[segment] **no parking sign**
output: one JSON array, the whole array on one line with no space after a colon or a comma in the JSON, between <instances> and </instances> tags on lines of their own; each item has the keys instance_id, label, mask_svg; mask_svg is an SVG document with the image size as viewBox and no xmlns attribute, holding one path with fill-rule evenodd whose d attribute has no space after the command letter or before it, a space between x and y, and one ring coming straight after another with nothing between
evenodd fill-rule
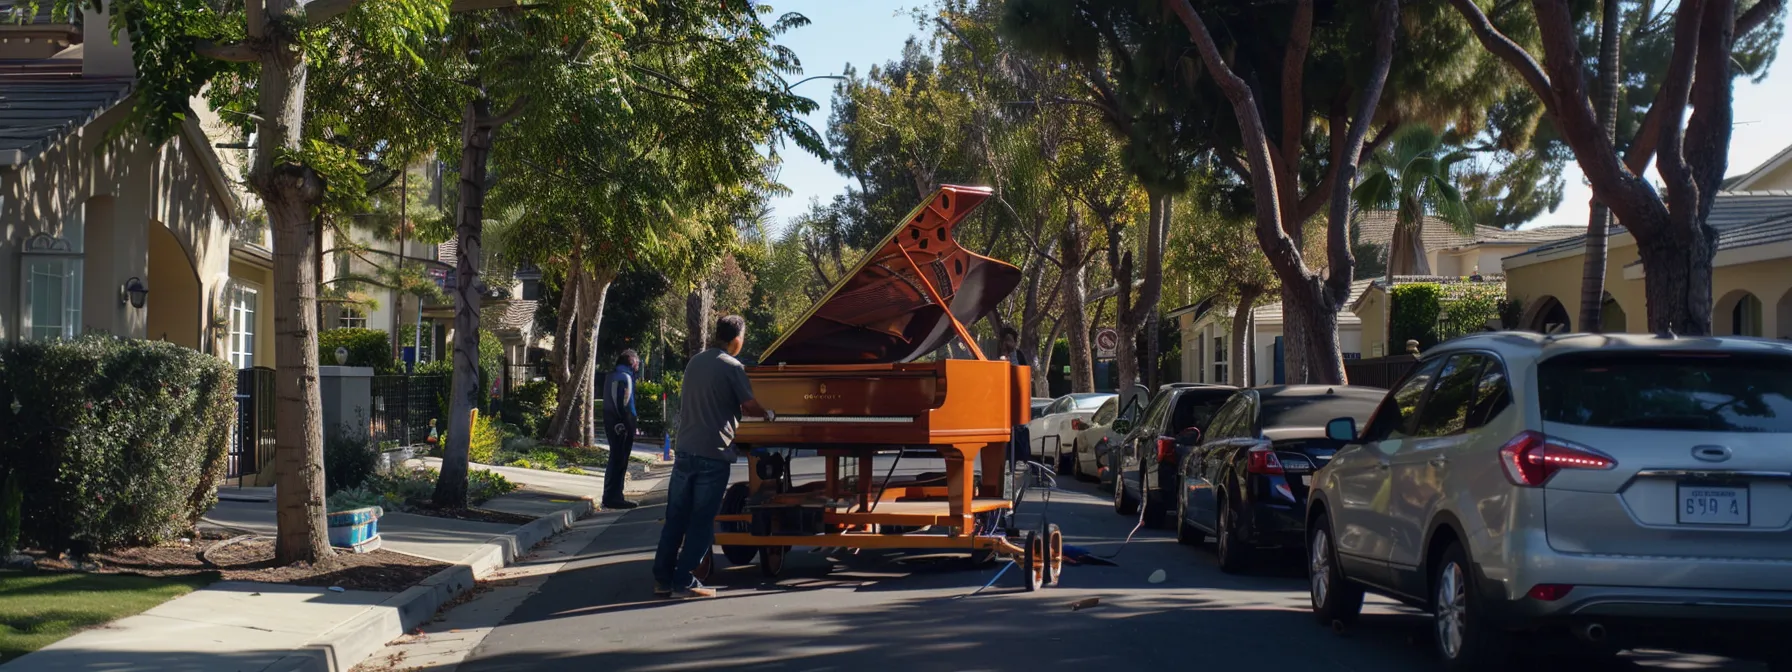
<instances>
[{"instance_id":1,"label":"no parking sign","mask_svg":"<svg viewBox=\"0 0 1792 672\"><path fill-rule=\"evenodd\" d=\"M1103 328L1098 330L1095 337L1096 355L1098 359L1112 359L1116 357L1119 338L1116 330L1112 328Z\"/></svg>"}]
</instances>

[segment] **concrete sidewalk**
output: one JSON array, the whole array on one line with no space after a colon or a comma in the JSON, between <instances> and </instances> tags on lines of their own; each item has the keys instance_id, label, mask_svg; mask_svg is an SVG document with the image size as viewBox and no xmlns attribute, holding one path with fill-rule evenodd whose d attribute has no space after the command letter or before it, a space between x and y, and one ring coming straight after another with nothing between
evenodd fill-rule
<instances>
[{"instance_id":1,"label":"concrete sidewalk","mask_svg":"<svg viewBox=\"0 0 1792 672\"><path fill-rule=\"evenodd\" d=\"M0 672L55 671L107 672L165 670L180 672L339 672L350 669L391 640L427 621L442 605L471 589L478 579L514 561L538 543L596 510L595 501L601 498L603 478L520 469L474 465L501 473L521 486L518 491L487 501L481 508L535 517L535 522L517 526L391 512L379 520L383 549L450 563L451 567L400 593L329 589L241 582L220 582L124 619L74 635L1 666ZM219 504L204 518L200 526L230 533L272 535L276 532L272 489L222 489ZM663 478L630 482L630 494L643 493L665 485ZM601 514L613 520L619 513Z\"/></svg>"}]
</instances>

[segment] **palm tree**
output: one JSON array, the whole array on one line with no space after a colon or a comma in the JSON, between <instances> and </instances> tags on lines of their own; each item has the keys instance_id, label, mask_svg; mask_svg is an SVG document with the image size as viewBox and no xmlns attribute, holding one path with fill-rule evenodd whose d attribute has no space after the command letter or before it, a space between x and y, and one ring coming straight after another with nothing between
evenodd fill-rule
<instances>
[{"instance_id":1,"label":"palm tree","mask_svg":"<svg viewBox=\"0 0 1792 672\"><path fill-rule=\"evenodd\" d=\"M1434 216L1447 222L1459 232L1470 233L1473 229L1472 218L1460 192L1452 182L1452 167L1470 157L1464 150L1449 151L1441 136L1428 126L1415 124L1400 129L1391 143L1372 156L1364 170L1364 175L1351 195L1359 211L1397 209L1395 232L1389 248L1387 269L1388 275L1427 275L1431 273L1423 245L1422 228L1426 216Z\"/></svg>"}]
</instances>

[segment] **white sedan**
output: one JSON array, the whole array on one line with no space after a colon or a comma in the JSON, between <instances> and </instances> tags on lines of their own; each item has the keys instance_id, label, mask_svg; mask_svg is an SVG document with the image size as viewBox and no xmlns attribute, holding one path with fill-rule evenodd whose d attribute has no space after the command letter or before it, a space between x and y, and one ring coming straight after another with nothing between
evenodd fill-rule
<instances>
[{"instance_id":1,"label":"white sedan","mask_svg":"<svg viewBox=\"0 0 1792 672\"><path fill-rule=\"evenodd\" d=\"M1089 419L1103 403L1117 396L1111 393L1074 393L1057 398L1043 413L1035 416L1027 425L1030 441L1035 459L1053 466L1063 473L1072 468L1072 445L1078 433L1089 426Z\"/></svg>"}]
</instances>

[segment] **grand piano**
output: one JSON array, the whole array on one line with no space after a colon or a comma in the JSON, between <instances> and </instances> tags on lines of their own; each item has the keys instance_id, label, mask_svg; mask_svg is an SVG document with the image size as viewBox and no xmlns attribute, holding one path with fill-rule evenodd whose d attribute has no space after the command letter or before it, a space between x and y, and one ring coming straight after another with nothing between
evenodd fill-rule
<instances>
[{"instance_id":1,"label":"grand piano","mask_svg":"<svg viewBox=\"0 0 1792 672\"><path fill-rule=\"evenodd\" d=\"M737 448L749 453L749 480L730 487L719 516L717 542L730 560L740 565L758 555L762 571L775 577L790 546L857 548L956 548L991 554L1025 556L1030 588L1055 578L1059 534L1012 542L995 525L1011 507L1010 439L1014 428L1029 421L1029 369L986 357L965 326L986 315L1022 281L1016 267L962 248L952 235L956 227L992 193L988 188L945 185L929 196L773 345L747 371L758 402L777 413L774 421L746 418L735 435ZM939 456L945 472L899 478L873 473L873 455ZM797 449L825 457L824 479L800 484L790 475L788 456ZM961 349L959 358L942 357L949 343Z\"/></svg>"}]
</instances>

